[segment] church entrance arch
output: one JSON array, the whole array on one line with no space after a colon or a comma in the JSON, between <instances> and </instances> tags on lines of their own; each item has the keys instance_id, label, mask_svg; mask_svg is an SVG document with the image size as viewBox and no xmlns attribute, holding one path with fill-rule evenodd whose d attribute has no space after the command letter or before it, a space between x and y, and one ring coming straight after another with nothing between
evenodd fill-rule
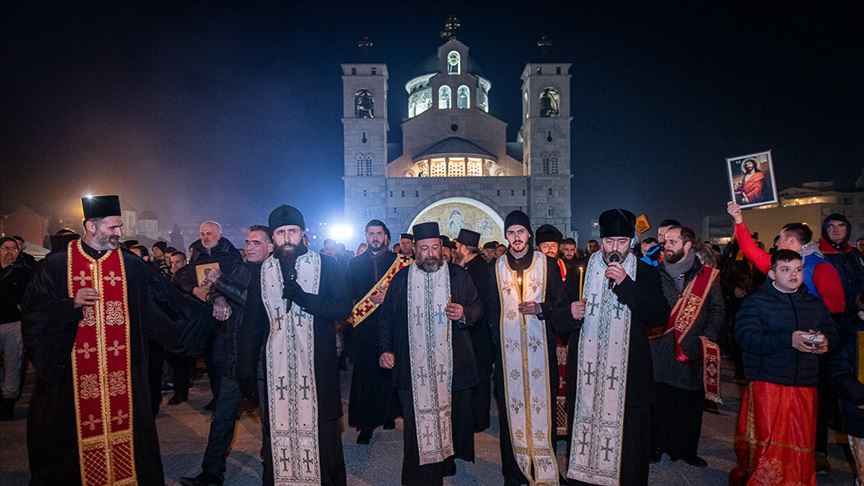
<instances>
[{"instance_id":1,"label":"church entrance arch","mask_svg":"<svg viewBox=\"0 0 864 486\"><path fill-rule=\"evenodd\" d=\"M409 228L419 223L434 221L438 223L442 235L452 238L457 238L460 229L465 228L478 232L481 236L481 243L492 241L504 242L503 220L491 207L475 199L464 197L449 197L437 201L427 206L418 213L409 226Z\"/></svg>"}]
</instances>

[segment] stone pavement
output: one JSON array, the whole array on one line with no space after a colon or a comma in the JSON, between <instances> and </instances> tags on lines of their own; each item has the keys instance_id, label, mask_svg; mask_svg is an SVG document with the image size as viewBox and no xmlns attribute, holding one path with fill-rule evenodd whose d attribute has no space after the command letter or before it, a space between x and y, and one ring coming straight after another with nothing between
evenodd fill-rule
<instances>
[{"instance_id":1,"label":"stone pavement","mask_svg":"<svg viewBox=\"0 0 864 486\"><path fill-rule=\"evenodd\" d=\"M675 485L722 485L727 483L727 476L734 463L732 442L739 403L739 387L733 381L731 371L723 375L725 400L719 414L705 413L699 454L708 461L709 467L703 469L691 467L681 462L671 463L666 455L662 462L651 466L650 484ZM190 393L190 401L176 406L165 405L170 395L165 393L161 413L156 417L167 484L174 485L178 476L194 476L199 472L209 428L209 415L201 408L208 402L210 393L205 377L196 381ZM342 437L349 485L395 486L400 484L402 449L401 423L397 420L397 430L388 431L376 430L370 445L356 445L356 430L346 430ZM232 451L228 459L225 485L247 485L260 483L260 421L256 410L246 407L238 424ZM25 485L29 479L25 441L25 414L33 378L31 369L22 397L16 409L17 421L0 423L0 482L2 486ZM457 461L457 476L447 479L446 485L501 485L503 481L500 474L497 419L493 417L493 428L475 436L476 462L472 464ZM846 459L841 444L845 443L845 436L831 432L829 452L833 473L818 478L819 485L851 485L853 480L852 467ZM346 411L350 373L341 374L343 404ZM559 442L559 462L563 465L563 442Z\"/></svg>"}]
</instances>

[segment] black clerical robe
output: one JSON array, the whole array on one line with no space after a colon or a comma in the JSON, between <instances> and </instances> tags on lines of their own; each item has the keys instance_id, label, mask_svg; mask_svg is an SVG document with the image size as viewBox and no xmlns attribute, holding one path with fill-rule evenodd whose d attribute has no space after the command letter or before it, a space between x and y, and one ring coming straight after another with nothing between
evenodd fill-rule
<instances>
[{"instance_id":1,"label":"black clerical robe","mask_svg":"<svg viewBox=\"0 0 864 486\"><path fill-rule=\"evenodd\" d=\"M557 260L544 255L547 269L544 302L540 304L542 311L539 316L546 326L546 340L551 398L549 405L553 410L550 434L554 434L555 422L554 418L555 396L559 381L555 342L558 332L569 332L575 328L576 323L572 318ZM494 344L495 360L494 378L499 415L502 473L505 479L515 479L523 482L527 482L516 462L512 447L504 393L504 383L500 334L500 317L501 307L498 284L493 262L487 294L491 335ZM518 271L529 269L534 257L534 251L529 251L521 258L516 258L509 251L500 258L506 258L511 269ZM556 447L556 441L552 440L552 448Z\"/></svg>"},{"instance_id":2,"label":"black clerical robe","mask_svg":"<svg viewBox=\"0 0 864 486\"><path fill-rule=\"evenodd\" d=\"M439 484L444 476L456 473L452 456L443 462L420 466L416 434L416 422L414 417L408 329L408 274L410 267L406 267L394 276L384 302L380 308L379 349L382 353L391 351L395 356L395 365L393 369L393 380L403 409L404 425L402 484ZM448 264L452 302L463 306L464 314L463 322L452 321L451 336L453 363L451 385L451 416L453 424L453 441L455 457L469 461L474 460L471 390L479 381L469 332L469 328L481 320L483 311L475 286L466 271L456 265Z\"/></svg>"},{"instance_id":3,"label":"black clerical robe","mask_svg":"<svg viewBox=\"0 0 864 486\"><path fill-rule=\"evenodd\" d=\"M477 365L479 382L472 392L474 424L475 433L486 430L490 425L491 387L491 377L495 355L491 334L489 317L495 315L487 309L488 305L487 301L491 282L490 272L494 272L494 266L490 265L480 254L476 254L465 266L477 290L484 308L484 316L478 323L470 328L471 339Z\"/></svg>"},{"instance_id":4,"label":"black clerical robe","mask_svg":"<svg viewBox=\"0 0 864 486\"><path fill-rule=\"evenodd\" d=\"M30 404L27 428L27 443L32 485L72 485L81 484L74 398L71 355L83 309L76 309L67 289L67 251L60 251L46 258L26 291L22 307L22 331L24 343L37 376ZM145 262L135 255L124 251L122 255L126 273L129 331L135 464L139 484L156 485L164 483L158 440L151 405L148 364L149 339L176 353L195 355L201 353L213 320L206 318L209 311L204 304L182 294ZM105 254L82 244L88 255L96 259Z\"/></svg>"},{"instance_id":5,"label":"black clerical robe","mask_svg":"<svg viewBox=\"0 0 864 486\"><path fill-rule=\"evenodd\" d=\"M319 450L322 484L326 486L337 486L346 484L346 476L339 423L342 411L336 343L336 330L333 322L344 318L351 311L351 302L346 282L334 258L322 255L321 261L319 291L317 295L303 292L302 296L295 295L293 299L307 313L313 315L314 353L314 371L317 395L319 435ZM271 448L268 387L266 381L266 344L261 349L258 368L259 396L262 430L262 454L264 465L263 484L273 484L273 458ZM294 264L281 262L282 269L293 269Z\"/></svg>"},{"instance_id":6,"label":"black clerical robe","mask_svg":"<svg viewBox=\"0 0 864 486\"><path fill-rule=\"evenodd\" d=\"M391 371L379 367L378 333L381 311L380 307L352 330L353 365L348 414L349 425L362 430L371 430L395 418L396 408L393 398L394 391ZM377 283L396 259L397 255L384 248L379 254L375 255L369 250L351 259L348 266L347 278L353 302L360 301Z\"/></svg>"},{"instance_id":7,"label":"black clerical robe","mask_svg":"<svg viewBox=\"0 0 864 486\"><path fill-rule=\"evenodd\" d=\"M621 484L648 484L648 457L650 453L650 407L655 399L655 390L652 357L648 338L649 330L656 326L663 326L667 323L671 309L664 295L660 275L656 268L639 260L637 264L635 281L627 277L612 289L619 300L631 310L631 323L627 370L627 379L620 479ZM568 397L572 395L570 389L578 383L576 366L579 357L573 356L573 378L568 384ZM579 332L572 332L569 343L570 349L578 349ZM573 417L573 409L568 408L568 416ZM570 484L581 485L578 481L570 480ZM572 372L568 366L568 376ZM572 408L575 403L567 403Z\"/></svg>"}]
</instances>

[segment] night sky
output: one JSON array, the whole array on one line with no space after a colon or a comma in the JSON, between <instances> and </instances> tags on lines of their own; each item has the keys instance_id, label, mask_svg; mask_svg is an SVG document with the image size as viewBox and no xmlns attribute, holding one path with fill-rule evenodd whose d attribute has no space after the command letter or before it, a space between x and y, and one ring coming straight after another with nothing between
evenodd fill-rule
<instances>
[{"instance_id":1,"label":"night sky","mask_svg":"<svg viewBox=\"0 0 864 486\"><path fill-rule=\"evenodd\" d=\"M537 38L546 33L553 40L552 59L571 62L574 225L586 235L590 219L611 206L647 213L655 223L672 216L698 228L705 214L723 214L729 197L724 158L772 148L779 189L811 180L831 180L850 188L864 165L864 67L864 14L851 3L795 8L783 2L699 5L654 3L637 8L611 2L587 6L525 2L524 11L500 2L352 2L298 6L292 3L91 2L13 2L3 6L0 90L0 210L7 212L23 203L60 216L71 213L82 193L119 193L127 206L155 211L163 227L208 219L241 225L264 222L270 209L283 202L297 205L311 221L338 221L343 203L340 63L361 61L357 40L367 34L374 42L374 60L387 63L390 74L389 113L391 141L401 141L399 122L408 116L404 83L416 75L444 41L438 35L449 13L463 21L457 37L471 48L472 57L492 83L489 113L508 122L508 140L515 140L521 113L519 76L526 62L538 60Z\"/></svg>"}]
</instances>

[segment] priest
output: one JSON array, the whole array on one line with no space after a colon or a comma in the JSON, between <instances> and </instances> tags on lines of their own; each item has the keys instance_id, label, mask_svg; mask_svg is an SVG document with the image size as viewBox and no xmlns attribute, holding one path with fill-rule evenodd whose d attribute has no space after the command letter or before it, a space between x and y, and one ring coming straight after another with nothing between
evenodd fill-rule
<instances>
[{"instance_id":1,"label":"priest","mask_svg":"<svg viewBox=\"0 0 864 486\"><path fill-rule=\"evenodd\" d=\"M571 305L572 317L582 324L580 331L571 334L571 346L578 346L576 365L578 376L570 385L575 387L575 409L572 414L572 433L567 476L572 480L570 484L624 485L647 485L650 438L650 407L654 400L654 378L648 336L650 328L665 325L669 318L670 308L664 296L659 273L654 267L637 259L630 249L635 231L635 216L628 210L610 209L599 216L602 250L592 254L588 262L583 294L587 300L574 301Z\"/></svg>"},{"instance_id":2,"label":"priest","mask_svg":"<svg viewBox=\"0 0 864 486\"><path fill-rule=\"evenodd\" d=\"M195 355L202 351L212 323L205 305L181 294L143 260L120 249L122 229L121 208L118 196L96 196L82 199L85 231L82 239L69 241L66 248L55 252L46 258L26 291L22 306L22 326L24 343L38 377L31 398L27 428L27 443L32 485L101 484L138 484L159 485L164 483L158 440L151 408L147 351L150 339L177 353Z\"/></svg>"},{"instance_id":3,"label":"priest","mask_svg":"<svg viewBox=\"0 0 864 486\"><path fill-rule=\"evenodd\" d=\"M340 419L342 415L334 322L348 316L351 306L347 287L334 259L309 250L304 242L305 222L300 210L288 205L283 205L273 210L268 219L275 252L264 261L261 270L261 294L270 325L269 335L261 357L259 378L264 470L264 484L346 485L346 474L341 440Z\"/></svg>"},{"instance_id":4,"label":"priest","mask_svg":"<svg viewBox=\"0 0 864 486\"><path fill-rule=\"evenodd\" d=\"M553 398L558 386L557 360L555 350L556 333L570 331L575 324L570 314L561 274L555 259L533 250L530 220L523 211L514 210L505 217L505 237L509 244L507 252L494 263L494 275L488 298L496 356L495 375L499 415L502 467L505 485L557 485L560 479L555 452L555 402Z\"/></svg>"},{"instance_id":5,"label":"priest","mask_svg":"<svg viewBox=\"0 0 864 486\"><path fill-rule=\"evenodd\" d=\"M444 477L455 474L454 457L474 462L472 389L478 382L477 370L468 329L482 318L482 308L476 290L469 276L462 268L442 261L439 228L436 222L428 222L413 226L415 263L397 273L391 283L383 304L379 332L380 366L393 371L393 378L403 410L404 424L402 485L441 485Z\"/></svg>"}]
</instances>

